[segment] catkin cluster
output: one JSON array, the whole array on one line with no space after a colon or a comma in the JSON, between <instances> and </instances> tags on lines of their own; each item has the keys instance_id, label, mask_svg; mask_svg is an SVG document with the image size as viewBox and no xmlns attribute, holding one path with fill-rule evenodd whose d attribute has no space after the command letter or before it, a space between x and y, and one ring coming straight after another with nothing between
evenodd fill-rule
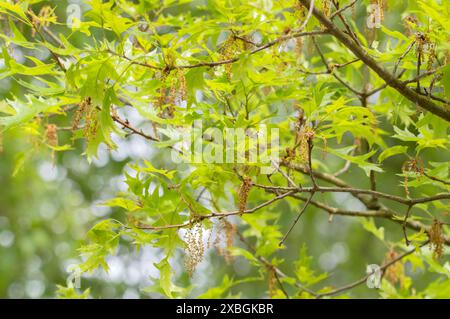
<instances>
[{"instance_id":1,"label":"catkin cluster","mask_svg":"<svg viewBox=\"0 0 450 319\"><path fill-rule=\"evenodd\" d=\"M234 237L237 231L236 225L231 223L224 218L220 221L214 242L214 247L218 250L219 255L223 256L225 260L229 265L233 260L233 256L229 252L228 248L232 246L234 241Z\"/></svg>"},{"instance_id":2,"label":"catkin cluster","mask_svg":"<svg viewBox=\"0 0 450 319\"><path fill-rule=\"evenodd\" d=\"M297 150L300 146L302 139L302 135L303 127L305 123L304 112L302 108L298 106L297 105L298 111L298 115L297 120L294 124L295 144L292 148L288 147L287 146L285 150L286 154L283 159L290 162L295 160L297 156Z\"/></svg>"},{"instance_id":3,"label":"catkin cluster","mask_svg":"<svg viewBox=\"0 0 450 319\"><path fill-rule=\"evenodd\" d=\"M443 253L444 237L443 233L442 224L439 220L435 219L434 219L428 234L430 242L430 245L433 251L433 257L436 259L441 257Z\"/></svg>"},{"instance_id":4,"label":"catkin cluster","mask_svg":"<svg viewBox=\"0 0 450 319\"><path fill-rule=\"evenodd\" d=\"M296 156L296 149L294 148L286 147L285 151L286 153L285 157L284 155L284 160L290 162L294 160L295 160Z\"/></svg>"},{"instance_id":5,"label":"catkin cluster","mask_svg":"<svg viewBox=\"0 0 450 319\"><path fill-rule=\"evenodd\" d=\"M161 76L161 86L159 90L158 100L157 98L156 105L160 109L159 116L163 118L173 118L175 113L176 106L187 100L187 84L184 71L180 69L176 69L176 70L169 73L164 71Z\"/></svg>"},{"instance_id":6,"label":"catkin cluster","mask_svg":"<svg viewBox=\"0 0 450 319\"><path fill-rule=\"evenodd\" d=\"M49 26L51 22L56 22L57 18L55 14L54 13L54 9L47 5L42 7L37 15L36 16L33 12L31 15L32 18L32 22L35 27L36 28L32 28L32 36L35 37L36 35L37 29L40 27L47 27Z\"/></svg>"},{"instance_id":7,"label":"catkin cluster","mask_svg":"<svg viewBox=\"0 0 450 319\"><path fill-rule=\"evenodd\" d=\"M160 116L163 117L163 111L165 107L166 103L167 93L167 79L168 75L164 72L163 72L160 77L161 85L157 99L155 103L156 107L160 109Z\"/></svg>"},{"instance_id":8,"label":"catkin cluster","mask_svg":"<svg viewBox=\"0 0 450 319\"><path fill-rule=\"evenodd\" d=\"M295 39L295 47L294 51L297 56L299 56L303 53L302 52L304 45L304 41L303 37L298 37L296 38Z\"/></svg>"},{"instance_id":9,"label":"catkin cluster","mask_svg":"<svg viewBox=\"0 0 450 319\"><path fill-rule=\"evenodd\" d=\"M403 19L403 23L405 27L407 36L410 36L415 34L417 26L419 25L419 22L417 18L413 15L408 15Z\"/></svg>"},{"instance_id":10,"label":"catkin cluster","mask_svg":"<svg viewBox=\"0 0 450 319\"><path fill-rule=\"evenodd\" d=\"M322 0L321 5L322 3L322 8L321 8L324 15L328 17L331 15L331 1L329 0Z\"/></svg>"},{"instance_id":11,"label":"catkin cluster","mask_svg":"<svg viewBox=\"0 0 450 319\"><path fill-rule=\"evenodd\" d=\"M78 129L81 120L85 114L86 112L86 110L90 109L91 105L91 98L89 97L85 98L78 104L78 107L74 115L74 117L72 123L72 131L74 131Z\"/></svg>"},{"instance_id":12,"label":"catkin cluster","mask_svg":"<svg viewBox=\"0 0 450 319\"><path fill-rule=\"evenodd\" d=\"M222 60L230 60L234 58L238 54L246 49L246 47L247 43L236 37L235 35L231 34L224 43L220 51L221 51ZM225 73L228 78L231 78L232 72L232 63L226 63L224 66Z\"/></svg>"},{"instance_id":13,"label":"catkin cluster","mask_svg":"<svg viewBox=\"0 0 450 319\"><path fill-rule=\"evenodd\" d=\"M96 108L91 106L89 110L87 112L85 118L85 123L84 127L83 134L87 141L89 141L93 138L95 138L97 132L98 126L98 114L99 110Z\"/></svg>"},{"instance_id":14,"label":"catkin cluster","mask_svg":"<svg viewBox=\"0 0 450 319\"><path fill-rule=\"evenodd\" d=\"M297 159L301 162L308 163L309 159L310 147L313 137L314 138L315 134L314 130L310 127L305 125L306 121L303 109L299 108L299 114L297 120L294 124L295 136L295 144L293 148L287 147L285 150L287 154L283 157L287 161L293 161Z\"/></svg>"},{"instance_id":15,"label":"catkin cluster","mask_svg":"<svg viewBox=\"0 0 450 319\"><path fill-rule=\"evenodd\" d=\"M427 69L428 71L432 70L434 64L437 60L436 47L436 43L432 41L429 34L430 30L426 33L418 31L420 24L417 18L412 15L408 15L403 20L407 35L410 36L415 35L415 44L416 54L420 62L420 63L427 62Z\"/></svg>"},{"instance_id":16,"label":"catkin cluster","mask_svg":"<svg viewBox=\"0 0 450 319\"><path fill-rule=\"evenodd\" d=\"M304 126L302 130L298 133L300 158L302 161L307 163L309 161L310 151L310 144L315 135L314 131L311 127L307 126Z\"/></svg>"},{"instance_id":17,"label":"catkin cluster","mask_svg":"<svg viewBox=\"0 0 450 319\"><path fill-rule=\"evenodd\" d=\"M444 59L444 63L442 64L447 65L449 62L450 64L450 50L447 49L445 53ZM447 42L448 43L450 43L450 37L448 37Z\"/></svg>"},{"instance_id":18,"label":"catkin cluster","mask_svg":"<svg viewBox=\"0 0 450 319\"><path fill-rule=\"evenodd\" d=\"M294 9L293 13L298 25L301 26L303 23L306 17L307 13L306 9L297 1L296 2L295 0L293 9ZM295 52L297 56L300 56L302 52L304 45L304 38L302 37L296 37L295 40L295 48L294 52Z\"/></svg>"},{"instance_id":19,"label":"catkin cluster","mask_svg":"<svg viewBox=\"0 0 450 319\"><path fill-rule=\"evenodd\" d=\"M203 242L203 226L201 222L195 222L188 228L184 238L185 244L185 253L186 251L185 265L187 272L191 277L196 268L202 261L204 257L205 249Z\"/></svg>"},{"instance_id":20,"label":"catkin cluster","mask_svg":"<svg viewBox=\"0 0 450 319\"><path fill-rule=\"evenodd\" d=\"M393 264L385 270L384 276L390 283L394 285L400 282L400 286L403 287L405 279L405 277L404 264L400 261L397 262ZM392 249L386 253L384 263L388 263L396 259L399 255L397 252Z\"/></svg>"},{"instance_id":21,"label":"catkin cluster","mask_svg":"<svg viewBox=\"0 0 450 319\"><path fill-rule=\"evenodd\" d=\"M305 19L307 14L307 10L299 1L295 0L293 0L293 13L296 18L297 18L297 22L299 25L303 24L304 19Z\"/></svg>"},{"instance_id":22,"label":"catkin cluster","mask_svg":"<svg viewBox=\"0 0 450 319\"><path fill-rule=\"evenodd\" d=\"M94 106L90 97L86 97L79 103L72 122L72 131L77 130L82 119L84 118L83 136L89 141L96 136L97 131L98 127L98 114L99 110Z\"/></svg>"},{"instance_id":23,"label":"catkin cluster","mask_svg":"<svg viewBox=\"0 0 450 319\"><path fill-rule=\"evenodd\" d=\"M48 124L46 127L45 134L46 140L49 145L55 147L58 145L58 139L57 130L57 126L54 124Z\"/></svg>"},{"instance_id":24,"label":"catkin cluster","mask_svg":"<svg viewBox=\"0 0 450 319\"><path fill-rule=\"evenodd\" d=\"M246 212L245 211L247 207L247 203L249 195L250 190L252 185L252 180L249 176L244 176L241 184L238 190L238 208L240 213Z\"/></svg>"},{"instance_id":25,"label":"catkin cluster","mask_svg":"<svg viewBox=\"0 0 450 319\"><path fill-rule=\"evenodd\" d=\"M295 0L294 3L293 9L293 14L297 22L298 26L301 26L304 22L305 19L307 15L307 11L305 7L301 5L299 1ZM300 55L303 49L304 44L304 40L303 37L299 37L295 38L295 54Z\"/></svg>"},{"instance_id":26,"label":"catkin cluster","mask_svg":"<svg viewBox=\"0 0 450 319\"><path fill-rule=\"evenodd\" d=\"M421 63L425 62L426 60L427 64L427 70L431 70L436 60L436 44L432 42L429 36L429 35L419 32L417 32L415 42L416 40L416 52L417 56Z\"/></svg>"},{"instance_id":27,"label":"catkin cluster","mask_svg":"<svg viewBox=\"0 0 450 319\"><path fill-rule=\"evenodd\" d=\"M384 12L386 8L386 4L385 0L371 0L371 4L375 6L378 9L374 11L374 18L375 20L380 22L381 23L384 19Z\"/></svg>"}]
</instances>

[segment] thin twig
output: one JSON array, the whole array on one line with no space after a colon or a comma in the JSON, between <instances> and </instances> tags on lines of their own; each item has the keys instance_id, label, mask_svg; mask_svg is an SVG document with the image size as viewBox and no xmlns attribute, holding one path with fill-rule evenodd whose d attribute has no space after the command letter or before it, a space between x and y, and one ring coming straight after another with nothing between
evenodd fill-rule
<instances>
[{"instance_id":1,"label":"thin twig","mask_svg":"<svg viewBox=\"0 0 450 319\"><path fill-rule=\"evenodd\" d=\"M283 293L287 299L290 299L289 295L285 289L284 286L279 277L279 275L276 270L274 266L273 273L274 275L280 288L280 289Z\"/></svg>"},{"instance_id":2,"label":"thin twig","mask_svg":"<svg viewBox=\"0 0 450 319\"><path fill-rule=\"evenodd\" d=\"M264 265L269 267L273 267L273 268L280 277L284 278L289 277L284 273L279 269L279 268L272 264L265 258L262 256L258 255L255 248L247 240L242 234L239 230L237 230L237 234L242 243L244 243L257 260L261 262ZM312 290L304 286L297 281L294 284L296 287L316 297L319 295Z\"/></svg>"},{"instance_id":3,"label":"thin twig","mask_svg":"<svg viewBox=\"0 0 450 319\"><path fill-rule=\"evenodd\" d=\"M296 188L296 189L300 189L300 187L293 181L291 177L282 170L276 162L272 160L272 164L277 170L285 179L287 179L289 185L290 185Z\"/></svg>"},{"instance_id":4,"label":"thin twig","mask_svg":"<svg viewBox=\"0 0 450 319\"><path fill-rule=\"evenodd\" d=\"M408 247L409 246L410 242L407 236L406 230L408 218L409 218L410 212L413 206L411 205L409 205L405 214L405 216L402 224L403 234L404 232L405 243Z\"/></svg>"},{"instance_id":5,"label":"thin twig","mask_svg":"<svg viewBox=\"0 0 450 319\"><path fill-rule=\"evenodd\" d=\"M243 211L219 212L215 212L208 214L202 215L198 215L197 218L200 221L205 219L218 218L222 218L230 216L241 215L246 214L250 214L254 213L259 210L294 193L293 191L288 191L277 196L261 204L249 209ZM184 223L165 225L160 226L142 225L136 228L140 229L153 230L155 231L169 229L176 229L188 227L191 225L191 220Z\"/></svg>"},{"instance_id":6,"label":"thin twig","mask_svg":"<svg viewBox=\"0 0 450 319\"><path fill-rule=\"evenodd\" d=\"M329 74L330 74L337 80L352 92L357 95L361 97L362 93L352 87L333 72L334 71L330 66L327 61L322 51L316 41L314 37L312 35L311 39L319 55Z\"/></svg>"},{"instance_id":7,"label":"thin twig","mask_svg":"<svg viewBox=\"0 0 450 319\"><path fill-rule=\"evenodd\" d=\"M368 278L374 274L374 272L372 272L365 275L365 276L358 280L354 282L336 289L334 290L323 293L317 294L319 295L315 297L317 298L321 298L326 296L330 296L342 293L366 282ZM381 266L379 269L382 272L384 272L390 267L399 261L415 252L416 248L413 249L408 251L402 254L390 261ZM425 246L428 242L427 240L426 242L421 244L420 247L421 247Z\"/></svg>"},{"instance_id":8,"label":"thin twig","mask_svg":"<svg viewBox=\"0 0 450 319\"><path fill-rule=\"evenodd\" d=\"M437 72L441 71L442 67L438 67L440 68L436 68L436 69L424 72L416 76L415 78L408 80L403 81L404 84L408 84L418 82L422 79L429 76L434 74Z\"/></svg>"},{"instance_id":9,"label":"thin twig","mask_svg":"<svg viewBox=\"0 0 450 319\"><path fill-rule=\"evenodd\" d=\"M446 181L430 175L428 173L424 172L423 174L428 178L435 181L442 183L446 185L450 185L450 182Z\"/></svg>"},{"instance_id":10,"label":"thin twig","mask_svg":"<svg viewBox=\"0 0 450 319\"><path fill-rule=\"evenodd\" d=\"M298 214L297 216L291 225L289 229L285 235L283 237L279 243L280 248L281 247L299 220L300 218L306 210L306 209L311 201L313 196L314 196L315 192L311 192L309 197L302 209Z\"/></svg>"},{"instance_id":11,"label":"thin twig","mask_svg":"<svg viewBox=\"0 0 450 319\"><path fill-rule=\"evenodd\" d=\"M365 218L366 217L382 218L399 224L403 224L403 220L402 220L397 217L398 215L387 209L382 208L375 210L357 211L353 210L349 210L333 207L319 201L311 200L310 204L326 212L331 216L338 215L342 216L359 217ZM423 224L419 222L415 221L407 220L406 227L412 230L419 231L423 230L429 233L430 227ZM306 202L309 198L294 194L289 196L290 197ZM448 236L444 236L444 240L446 245L450 245L450 239ZM268 192L273 192L270 190L265 190Z\"/></svg>"},{"instance_id":12,"label":"thin twig","mask_svg":"<svg viewBox=\"0 0 450 319\"><path fill-rule=\"evenodd\" d=\"M404 53L398 58L395 64L393 71L393 72L394 77L396 73L399 66L401 62L407 55L411 50L413 47L415 43L415 40L411 42Z\"/></svg>"},{"instance_id":13,"label":"thin twig","mask_svg":"<svg viewBox=\"0 0 450 319\"><path fill-rule=\"evenodd\" d=\"M334 19L336 16L337 15L341 14L344 11L354 6L358 0L355 0L351 2L347 5L336 11L331 14L330 19Z\"/></svg>"},{"instance_id":14,"label":"thin twig","mask_svg":"<svg viewBox=\"0 0 450 319\"><path fill-rule=\"evenodd\" d=\"M328 34L325 30L323 31L319 31L301 32L284 35L278 38L263 45L261 45L249 52L248 55L252 55L271 47L277 44L293 38L315 35L319 35ZM202 62L194 64L183 65L179 65L172 67L175 69L188 69L202 67L213 67L237 62L241 58L237 57L229 59L220 61L210 62Z\"/></svg>"}]
</instances>

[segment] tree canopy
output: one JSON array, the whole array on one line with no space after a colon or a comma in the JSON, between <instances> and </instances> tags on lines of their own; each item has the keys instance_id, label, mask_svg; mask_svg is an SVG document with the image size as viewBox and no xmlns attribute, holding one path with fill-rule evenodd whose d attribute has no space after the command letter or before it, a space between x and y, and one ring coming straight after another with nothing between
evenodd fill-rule
<instances>
[{"instance_id":1,"label":"tree canopy","mask_svg":"<svg viewBox=\"0 0 450 319\"><path fill-rule=\"evenodd\" d=\"M450 76L450 2L442 0L395 1L379 0L129 0L43 1L1 0L0 113L0 247L0 296L87 298L128 296L182 298L268 297L275 298L348 298L369 297L394 298L450 298L449 166Z\"/></svg>"}]
</instances>

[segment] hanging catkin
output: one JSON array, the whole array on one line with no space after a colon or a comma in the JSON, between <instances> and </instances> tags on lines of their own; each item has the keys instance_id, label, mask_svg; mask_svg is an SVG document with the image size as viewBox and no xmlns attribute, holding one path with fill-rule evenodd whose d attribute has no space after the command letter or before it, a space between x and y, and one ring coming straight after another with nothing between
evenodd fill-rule
<instances>
[{"instance_id":1,"label":"hanging catkin","mask_svg":"<svg viewBox=\"0 0 450 319\"><path fill-rule=\"evenodd\" d=\"M433 250L433 256L436 260L442 256L443 252L444 237L442 228L442 224L439 220L435 219L434 219L428 234L429 236L430 241L430 245Z\"/></svg>"},{"instance_id":2,"label":"hanging catkin","mask_svg":"<svg viewBox=\"0 0 450 319\"><path fill-rule=\"evenodd\" d=\"M204 255L205 249L203 243L203 226L200 222L196 222L188 228L186 234L184 238L185 244L185 253L186 251L185 265L187 272L191 277L197 266L202 262Z\"/></svg>"},{"instance_id":3,"label":"hanging catkin","mask_svg":"<svg viewBox=\"0 0 450 319\"><path fill-rule=\"evenodd\" d=\"M46 127L45 134L47 143L51 146L55 147L59 144L58 143L57 126L54 124L48 124Z\"/></svg>"},{"instance_id":4,"label":"hanging catkin","mask_svg":"<svg viewBox=\"0 0 450 319\"><path fill-rule=\"evenodd\" d=\"M241 213L245 212L247 205L248 198L250 190L252 185L252 181L250 177L245 176L239 188L238 193L238 208L240 213Z\"/></svg>"}]
</instances>

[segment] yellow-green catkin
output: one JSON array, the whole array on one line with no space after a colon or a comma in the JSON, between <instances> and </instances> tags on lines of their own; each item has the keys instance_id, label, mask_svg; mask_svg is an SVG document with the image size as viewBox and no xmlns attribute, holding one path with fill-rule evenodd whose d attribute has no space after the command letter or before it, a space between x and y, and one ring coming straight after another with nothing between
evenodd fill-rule
<instances>
[{"instance_id":1,"label":"yellow-green catkin","mask_svg":"<svg viewBox=\"0 0 450 319\"><path fill-rule=\"evenodd\" d=\"M236 234L237 230L237 226L224 218L220 221L214 242L214 245L218 251L219 255L223 256L225 260L229 265L233 260L233 256L230 254L229 247L232 247L234 243L234 238Z\"/></svg>"},{"instance_id":2,"label":"yellow-green catkin","mask_svg":"<svg viewBox=\"0 0 450 319\"><path fill-rule=\"evenodd\" d=\"M430 245L433 251L433 256L436 260L442 256L444 247L444 237L443 233L442 224L439 220L435 219L434 219L429 231L428 235L430 240Z\"/></svg>"},{"instance_id":3,"label":"yellow-green catkin","mask_svg":"<svg viewBox=\"0 0 450 319\"><path fill-rule=\"evenodd\" d=\"M186 234L184 238L185 244L185 253L186 251L185 266L187 271L190 276L194 273L197 266L203 261L205 250L203 243L203 226L201 222L196 222L188 228Z\"/></svg>"},{"instance_id":4,"label":"yellow-green catkin","mask_svg":"<svg viewBox=\"0 0 450 319\"><path fill-rule=\"evenodd\" d=\"M241 213L245 212L247 205L248 198L250 190L252 185L252 181L250 177L246 176L244 176L241 184L238 190L238 208L240 213Z\"/></svg>"},{"instance_id":5,"label":"yellow-green catkin","mask_svg":"<svg viewBox=\"0 0 450 319\"><path fill-rule=\"evenodd\" d=\"M404 264L400 261L398 261L386 269L384 277L392 284L394 285L400 282L400 286L403 287L405 280L405 275ZM396 259L399 255L395 250L392 249L386 253L384 263L388 263Z\"/></svg>"},{"instance_id":6,"label":"yellow-green catkin","mask_svg":"<svg viewBox=\"0 0 450 319\"><path fill-rule=\"evenodd\" d=\"M85 125L83 130L83 134L86 139L88 142L94 138L95 138L97 132L98 126L98 114L99 110L94 106L91 104L89 104L87 110L86 108L85 121Z\"/></svg>"}]
</instances>

